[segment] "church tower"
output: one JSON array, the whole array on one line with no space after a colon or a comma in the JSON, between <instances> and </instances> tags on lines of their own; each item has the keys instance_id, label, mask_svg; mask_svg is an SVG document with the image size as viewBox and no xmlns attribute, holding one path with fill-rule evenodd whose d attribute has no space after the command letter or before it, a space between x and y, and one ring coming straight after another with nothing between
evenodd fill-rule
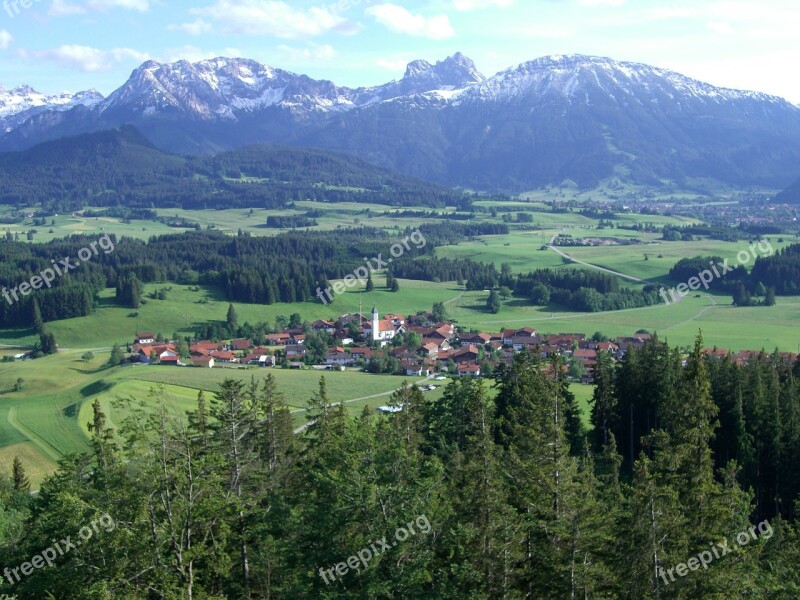
<instances>
[{"instance_id":1,"label":"church tower","mask_svg":"<svg viewBox=\"0 0 800 600\"><path fill-rule=\"evenodd\" d=\"M376 307L373 307L372 314L372 340L377 342L380 338L380 323L379 314Z\"/></svg>"}]
</instances>

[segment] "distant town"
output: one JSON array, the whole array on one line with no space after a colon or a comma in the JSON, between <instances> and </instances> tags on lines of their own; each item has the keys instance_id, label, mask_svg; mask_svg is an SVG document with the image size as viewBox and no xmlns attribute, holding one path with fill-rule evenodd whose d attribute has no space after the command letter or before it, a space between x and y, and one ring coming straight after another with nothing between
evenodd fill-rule
<instances>
[{"instance_id":1,"label":"distant town","mask_svg":"<svg viewBox=\"0 0 800 600\"><path fill-rule=\"evenodd\" d=\"M126 360L131 363L204 368L253 366L297 369L340 370L358 368L375 373L400 374L412 377L431 377L435 375L478 378L491 377L500 364L510 364L515 354L527 350L548 358L558 354L563 360L566 373L572 381L593 384L593 372L600 352L607 352L614 361L622 359L630 348L640 349L655 337L652 333L641 331L633 335L608 339L598 333L590 337L583 333L542 334L530 327L503 330L499 332L464 331L451 322L437 321L432 313L424 312L405 317L397 314L380 315L376 307L368 318L360 314L345 314L335 321L319 320L265 335L263 341L243 338L221 341L197 340L182 349L179 342L159 339L158 335L148 332L139 332L128 349ZM746 364L762 352L753 350L734 352L714 347L705 349L705 353L717 357L729 356L738 364ZM791 364L799 357L794 353L782 352L774 354L782 363Z\"/></svg>"}]
</instances>

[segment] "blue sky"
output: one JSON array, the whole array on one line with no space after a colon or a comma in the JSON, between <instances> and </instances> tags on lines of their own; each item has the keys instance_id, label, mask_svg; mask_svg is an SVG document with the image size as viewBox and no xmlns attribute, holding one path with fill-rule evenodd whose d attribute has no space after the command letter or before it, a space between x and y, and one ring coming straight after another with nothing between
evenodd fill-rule
<instances>
[{"instance_id":1,"label":"blue sky","mask_svg":"<svg viewBox=\"0 0 800 600\"><path fill-rule=\"evenodd\" d=\"M713 84L772 93L800 104L800 78L796 74L800 53L797 25L800 21L800 3L796 0L487 0L290 0L0 0L0 81L7 89L24 83L46 93L96 88L106 95L121 85L143 60L174 61L184 58L193 61L216 56L244 56L274 66L351 86L379 84L402 76L406 62L421 58L434 62L461 50L487 75L546 54L583 53L646 63L675 70Z\"/></svg>"}]
</instances>

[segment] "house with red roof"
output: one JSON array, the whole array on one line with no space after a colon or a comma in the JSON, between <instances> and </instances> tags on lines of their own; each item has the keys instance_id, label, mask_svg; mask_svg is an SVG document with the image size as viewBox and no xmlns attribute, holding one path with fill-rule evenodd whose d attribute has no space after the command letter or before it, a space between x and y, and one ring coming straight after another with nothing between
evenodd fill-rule
<instances>
[{"instance_id":1,"label":"house with red roof","mask_svg":"<svg viewBox=\"0 0 800 600\"><path fill-rule=\"evenodd\" d=\"M190 345L190 352L201 356L205 356L209 355L213 351L221 350L222 346L220 343L207 340L203 340L194 343Z\"/></svg>"},{"instance_id":2,"label":"house with red roof","mask_svg":"<svg viewBox=\"0 0 800 600\"><path fill-rule=\"evenodd\" d=\"M459 341L463 344L467 344L484 345L488 344L491 340L491 335L487 333L464 333L459 336Z\"/></svg>"},{"instance_id":3,"label":"house with red roof","mask_svg":"<svg viewBox=\"0 0 800 600\"><path fill-rule=\"evenodd\" d=\"M428 366L412 361L402 361L401 366L405 372L406 376L423 377L429 377L433 370Z\"/></svg>"},{"instance_id":4,"label":"house with red roof","mask_svg":"<svg viewBox=\"0 0 800 600\"><path fill-rule=\"evenodd\" d=\"M480 355L478 347L473 345L469 345L455 350L450 354L449 358L459 364L464 363L477 363Z\"/></svg>"},{"instance_id":5,"label":"house with red roof","mask_svg":"<svg viewBox=\"0 0 800 600\"><path fill-rule=\"evenodd\" d=\"M235 363L239 362L237 355L231 351L223 351L219 350L210 353L210 356L214 358L216 362L223 363Z\"/></svg>"},{"instance_id":6,"label":"house with red roof","mask_svg":"<svg viewBox=\"0 0 800 600\"><path fill-rule=\"evenodd\" d=\"M246 351L250 349L253 345L252 341L248 339L237 339L233 340L232 339L229 347L235 351Z\"/></svg>"},{"instance_id":7,"label":"house with red roof","mask_svg":"<svg viewBox=\"0 0 800 600\"><path fill-rule=\"evenodd\" d=\"M436 358L435 357L439 355L440 349L439 345L433 342L425 343L420 350L424 356Z\"/></svg>"},{"instance_id":8,"label":"house with red roof","mask_svg":"<svg viewBox=\"0 0 800 600\"><path fill-rule=\"evenodd\" d=\"M336 327L336 323L331 321L321 320L317 320L312 323L311 326L312 331L319 332L326 332L330 334L334 334Z\"/></svg>"},{"instance_id":9,"label":"house with red roof","mask_svg":"<svg viewBox=\"0 0 800 600\"><path fill-rule=\"evenodd\" d=\"M478 364L470 363L459 364L457 372L459 377L466 377L481 378L481 369Z\"/></svg>"},{"instance_id":10,"label":"house with red roof","mask_svg":"<svg viewBox=\"0 0 800 600\"><path fill-rule=\"evenodd\" d=\"M267 334L265 337L267 343L271 345L286 345L290 343L291 337L288 333L275 333L273 334Z\"/></svg>"}]
</instances>

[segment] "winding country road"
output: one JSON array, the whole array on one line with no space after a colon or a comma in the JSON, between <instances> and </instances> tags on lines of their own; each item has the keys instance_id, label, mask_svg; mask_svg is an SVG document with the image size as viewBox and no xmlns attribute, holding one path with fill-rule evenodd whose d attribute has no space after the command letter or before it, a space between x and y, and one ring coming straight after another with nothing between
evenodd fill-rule
<instances>
[{"instance_id":1,"label":"winding country road","mask_svg":"<svg viewBox=\"0 0 800 600\"><path fill-rule=\"evenodd\" d=\"M554 234L547 247L552 250L564 258L574 263L589 267L590 268L621 277L625 279L639 283L651 283L651 282L631 276L586 262L577 259L567 254L554 245L555 240L563 233L568 230L565 229Z\"/></svg>"},{"instance_id":2,"label":"winding country road","mask_svg":"<svg viewBox=\"0 0 800 600\"><path fill-rule=\"evenodd\" d=\"M400 388L390 391L363 397L332 403L331 407L367 400L383 397L390 396L397 392ZM414 383L410 383L405 387L409 388L415 385L418 385L430 380L435 376L431 375L423 379ZM294 430L294 434L300 434L314 422L312 421ZM291 414L306 412L309 409L304 408L291 411Z\"/></svg>"}]
</instances>

